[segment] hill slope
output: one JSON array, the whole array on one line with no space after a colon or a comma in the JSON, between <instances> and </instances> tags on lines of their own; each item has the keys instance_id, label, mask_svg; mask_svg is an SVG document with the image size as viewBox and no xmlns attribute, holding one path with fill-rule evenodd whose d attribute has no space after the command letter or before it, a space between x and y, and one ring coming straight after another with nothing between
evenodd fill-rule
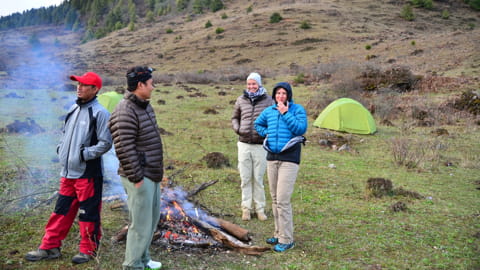
<instances>
[{"instance_id":1,"label":"hill slope","mask_svg":"<svg viewBox=\"0 0 480 270\"><path fill-rule=\"evenodd\" d=\"M354 1L333 0L329 1L257 1L253 2L237 1L227 1L225 10L200 15L166 16L158 17L155 23L138 22L136 31L130 31L126 28L110 34L104 38L80 45L80 34L47 27L22 29L20 33L12 30L0 32L0 39L5 48L0 54L0 68L4 70L33 61L34 57L24 58L23 48L29 48L28 40L35 32L44 48L44 54L50 57L62 67L79 72L89 68L111 78L111 82L116 85L116 78L121 77L128 66L139 64L151 65L165 73L212 71L218 73L243 74L253 69L259 70L266 74L295 74L299 66L306 68L321 64L347 61L377 65L407 65L413 72L421 74L433 73L448 76L478 76L480 57L479 48L480 44L479 13L458 1L436 1L434 9L414 9L415 21L405 21L400 15L404 1L375 1L360 0ZM270 17L276 11L284 18L279 23L269 23ZM301 22L310 24L310 29L300 29ZM449 14L448 19L441 15L446 10ZM222 28L224 32L216 34L217 28ZM213 26L208 28L204 25L209 21ZM39 65L27 64L33 68Z\"/></svg>"}]
</instances>

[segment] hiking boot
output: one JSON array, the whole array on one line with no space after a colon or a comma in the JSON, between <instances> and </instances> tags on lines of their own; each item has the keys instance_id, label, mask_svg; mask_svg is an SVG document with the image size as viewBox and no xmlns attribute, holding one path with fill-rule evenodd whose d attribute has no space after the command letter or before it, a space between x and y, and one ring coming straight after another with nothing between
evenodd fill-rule
<instances>
[{"instance_id":1,"label":"hiking boot","mask_svg":"<svg viewBox=\"0 0 480 270\"><path fill-rule=\"evenodd\" d=\"M242 210L242 220L247 221L251 219L251 215L249 210Z\"/></svg>"},{"instance_id":2,"label":"hiking boot","mask_svg":"<svg viewBox=\"0 0 480 270\"><path fill-rule=\"evenodd\" d=\"M60 248L53 248L51 249L38 249L35 251L31 251L26 254L25 259L29 261L37 261L47 259L55 259L60 257L61 255Z\"/></svg>"},{"instance_id":3,"label":"hiking boot","mask_svg":"<svg viewBox=\"0 0 480 270\"><path fill-rule=\"evenodd\" d=\"M157 261L150 260L147 264L145 268L145 270L157 270L161 269L162 265L161 262L157 262Z\"/></svg>"},{"instance_id":4,"label":"hiking boot","mask_svg":"<svg viewBox=\"0 0 480 270\"><path fill-rule=\"evenodd\" d=\"M78 254L72 257L72 262L76 264L80 264L85 263L93 259L93 256L80 252Z\"/></svg>"},{"instance_id":5,"label":"hiking boot","mask_svg":"<svg viewBox=\"0 0 480 270\"><path fill-rule=\"evenodd\" d=\"M274 237L273 237L266 239L266 243L271 245L275 245L278 244L278 238Z\"/></svg>"},{"instance_id":6,"label":"hiking boot","mask_svg":"<svg viewBox=\"0 0 480 270\"><path fill-rule=\"evenodd\" d=\"M279 243L274 246L274 251L279 252L283 252L294 247L296 243L292 242L288 244L285 244Z\"/></svg>"},{"instance_id":7,"label":"hiking boot","mask_svg":"<svg viewBox=\"0 0 480 270\"><path fill-rule=\"evenodd\" d=\"M257 211L257 218L261 221L266 221L267 219L267 217L263 211Z\"/></svg>"}]
</instances>

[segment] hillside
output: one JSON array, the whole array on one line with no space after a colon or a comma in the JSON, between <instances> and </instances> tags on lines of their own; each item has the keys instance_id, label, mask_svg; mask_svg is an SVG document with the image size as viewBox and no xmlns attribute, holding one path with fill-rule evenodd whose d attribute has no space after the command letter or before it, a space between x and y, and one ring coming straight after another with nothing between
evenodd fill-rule
<instances>
[{"instance_id":1,"label":"hillside","mask_svg":"<svg viewBox=\"0 0 480 270\"><path fill-rule=\"evenodd\" d=\"M126 28L111 33L100 39L82 43L85 32L73 32L62 27L39 26L0 31L0 210L0 269L60 269L107 270L120 268L126 244L112 240L128 222L128 214L117 206L124 191L117 174L118 164L111 151L104 160L104 200L102 218L103 237L97 260L81 266L73 266L70 258L78 252L78 227L74 227L63 243L61 259L30 263L24 259L25 253L36 248L43 234L43 225L54 206L60 165L55 151L66 112L76 97L74 84L67 76L89 70L98 72L104 80L102 91L125 89L125 72L131 65L150 65L158 70L154 72L155 88L151 100L162 134L165 175L174 185L189 191L215 179L216 184L194 196L195 203L215 216L239 225L253 233L252 244L263 246L274 230L266 177L267 221L241 219L239 176L237 165L237 135L230 129L233 104L244 88L246 75L253 70L261 72L264 85L270 91L275 82L287 80L293 84L295 102L304 106L308 114L307 140L292 198L295 216L295 249L284 253L268 251L260 256L250 256L224 248L179 246L159 241L151 247L152 259L161 260L165 269L256 269L357 269L370 270L393 269L480 269L480 227L478 206L480 202L480 142L478 138L480 126L480 14L459 0L434 1L434 9L414 8L415 20L407 21L400 16L406 0L369 1L365 0L305 0L255 1L225 0L226 9L214 13L159 16L151 23L140 17L133 32ZM359 101L373 113L377 128L375 135L348 134L315 127L313 123L321 109L338 97L350 97ZM222 155L220 167L210 165L206 157ZM385 187L385 194L374 194L370 181ZM279 23L270 23L270 17L276 12L283 18Z\"/></svg>"},{"instance_id":2,"label":"hillside","mask_svg":"<svg viewBox=\"0 0 480 270\"><path fill-rule=\"evenodd\" d=\"M296 75L300 67L307 70L315 66L337 63L355 63L374 65L380 67L395 65L406 65L415 73L420 75L431 74L456 77L477 77L480 69L480 14L459 1L435 1L434 9L414 8L414 21L407 21L400 16L404 1L368 1L364 0L350 1L326 1L226 1L226 10L198 15L190 14L178 16L169 15L158 17L153 24L140 19L134 32L125 28L112 33L101 39L80 44L82 33L47 27L33 27L0 32L0 41L5 49L0 52L0 69L11 69L18 65L37 66L29 62L37 60L22 51L30 47L29 39L35 32L43 49L43 55L50 63L55 62L65 70L80 72L87 69L94 70L106 77L109 84L123 84L123 72L129 66L137 64L151 65L162 73L174 74L184 72L201 73L209 70L218 75L243 75L252 69L259 70L269 77L277 75ZM284 19L277 23L269 23L270 17L276 11ZM302 22L308 23L311 29L299 28ZM217 28L223 28L224 32L216 34ZM448 18L442 17L444 11L448 11ZM209 29L205 26L208 21L213 25Z\"/></svg>"}]
</instances>

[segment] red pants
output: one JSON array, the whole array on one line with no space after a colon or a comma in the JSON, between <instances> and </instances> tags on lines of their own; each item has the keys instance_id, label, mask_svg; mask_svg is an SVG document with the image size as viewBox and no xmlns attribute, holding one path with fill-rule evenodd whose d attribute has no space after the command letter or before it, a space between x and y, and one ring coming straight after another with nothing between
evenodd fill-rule
<instances>
[{"instance_id":1,"label":"red pants","mask_svg":"<svg viewBox=\"0 0 480 270\"><path fill-rule=\"evenodd\" d=\"M79 212L79 225L81 238L79 246L80 252L87 254L94 255L101 238L100 216L103 178L93 178L69 179L61 177L60 184L59 197L56 203L55 210L51 215L45 229L45 234L39 249L49 249L61 247L61 242L67 235L78 212Z\"/></svg>"}]
</instances>

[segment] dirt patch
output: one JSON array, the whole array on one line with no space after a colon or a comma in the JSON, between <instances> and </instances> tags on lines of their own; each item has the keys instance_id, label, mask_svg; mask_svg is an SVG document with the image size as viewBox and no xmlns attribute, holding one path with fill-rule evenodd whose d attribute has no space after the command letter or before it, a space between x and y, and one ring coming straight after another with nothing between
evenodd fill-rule
<instances>
[{"instance_id":1,"label":"dirt patch","mask_svg":"<svg viewBox=\"0 0 480 270\"><path fill-rule=\"evenodd\" d=\"M223 154L219 152L211 152L203 157L201 160L206 162L208 168L221 168L225 166L226 167L230 167L230 163L227 157Z\"/></svg>"},{"instance_id":2,"label":"dirt patch","mask_svg":"<svg viewBox=\"0 0 480 270\"><path fill-rule=\"evenodd\" d=\"M9 124L4 128L0 128L0 133L13 133L32 134L36 134L45 132L45 129L43 128L39 125L34 120L30 118L26 118L26 120L24 121L15 120L14 122Z\"/></svg>"}]
</instances>

